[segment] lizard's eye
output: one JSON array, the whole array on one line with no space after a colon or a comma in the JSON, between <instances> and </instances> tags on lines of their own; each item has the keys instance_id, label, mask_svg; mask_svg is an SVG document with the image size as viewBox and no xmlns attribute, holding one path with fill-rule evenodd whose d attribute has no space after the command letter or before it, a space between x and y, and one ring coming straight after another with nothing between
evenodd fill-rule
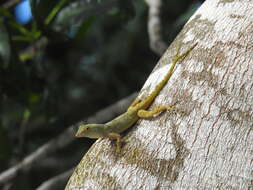
<instances>
[{"instance_id":1,"label":"lizard's eye","mask_svg":"<svg viewBox=\"0 0 253 190\"><path fill-rule=\"evenodd\" d=\"M91 128L87 127L86 130L89 130Z\"/></svg>"}]
</instances>

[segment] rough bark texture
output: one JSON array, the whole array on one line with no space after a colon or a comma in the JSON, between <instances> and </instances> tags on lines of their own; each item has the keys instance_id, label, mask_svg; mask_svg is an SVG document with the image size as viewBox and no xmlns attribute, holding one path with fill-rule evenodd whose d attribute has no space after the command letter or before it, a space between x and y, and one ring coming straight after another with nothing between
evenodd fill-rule
<instances>
[{"instance_id":1,"label":"rough bark texture","mask_svg":"<svg viewBox=\"0 0 253 190\"><path fill-rule=\"evenodd\" d=\"M115 146L108 139L98 140L81 161L67 184L66 189L70 190L79 189L218 189L252 189L253 181L253 109L253 4L251 0L207 0L189 21L175 41L160 60L158 65L145 84L142 93L143 97L154 88L168 70L171 59L176 52L176 47L182 43L181 52L198 41L197 46L183 62L177 66L175 72L167 85L156 99L153 105L177 103L175 107L178 113L165 113L158 117L148 120L141 120L127 132L124 138L126 143L123 148L122 156L114 154Z\"/></svg>"}]
</instances>

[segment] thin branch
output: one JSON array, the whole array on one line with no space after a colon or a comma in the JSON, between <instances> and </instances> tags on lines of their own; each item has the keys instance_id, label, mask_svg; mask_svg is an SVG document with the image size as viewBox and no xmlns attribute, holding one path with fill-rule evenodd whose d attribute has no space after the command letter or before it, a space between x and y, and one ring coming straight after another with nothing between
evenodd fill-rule
<instances>
[{"instance_id":1,"label":"thin branch","mask_svg":"<svg viewBox=\"0 0 253 190\"><path fill-rule=\"evenodd\" d=\"M145 0L149 7L148 22L148 31L150 42L150 47L153 51L159 55L161 55L164 53L168 46L162 39L161 33L161 29L160 12L161 7L162 3L161 0Z\"/></svg>"},{"instance_id":2,"label":"thin branch","mask_svg":"<svg viewBox=\"0 0 253 190\"><path fill-rule=\"evenodd\" d=\"M54 177L42 183L36 190L53 190L57 188L59 184L62 184L67 181L67 180L73 172L74 170L74 168L71 169Z\"/></svg>"},{"instance_id":3,"label":"thin branch","mask_svg":"<svg viewBox=\"0 0 253 190\"><path fill-rule=\"evenodd\" d=\"M74 161L72 161L77 159L73 159L71 155L71 158L67 157L60 157L52 155L45 158L39 162L36 162L36 166L35 164L32 169L33 171L34 172L41 171L41 169L42 167L44 171L54 171L65 170L66 168L66 163L67 163L69 167L70 163L74 163ZM81 150L80 153L81 155ZM78 155L80 154L75 154Z\"/></svg>"},{"instance_id":4,"label":"thin branch","mask_svg":"<svg viewBox=\"0 0 253 190\"><path fill-rule=\"evenodd\" d=\"M23 50L19 53L19 57L21 61L26 61L26 60L34 57L38 51L39 50L46 46L48 42L47 38L46 37L42 37L30 46L24 50Z\"/></svg>"},{"instance_id":5,"label":"thin branch","mask_svg":"<svg viewBox=\"0 0 253 190\"><path fill-rule=\"evenodd\" d=\"M4 7L2 8L8 9L14 6L22 0L9 0L1 6Z\"/></svg>"},{"instance_id":6,"label":"thin branch","mask_svg":"<svg viewBox=\"0 0 253 190\"><path fill-rule=\"evenodd\" d=\"M3 188L3 190L10 190L12 188L13 184L14 183L6 183Z\"/></svg>"},{"instance_id":7,"label":"thin branch","mask_svg":"<svg viewBox=\"0 0 253 190\"><path fill-rule=\"evenodd\" d=\"M80 125L80 123L85 123L83 122L79 122L79 123L72 126L67 129L58 136L46 143L40 147L34 152L29 155L22 160L21 162L14 166L1 173L0 174L0 185L8 182L13 179L17 176L19 172L26 172L38 161L42 159L47 155L57 150L66 146L72 142L75 138L74 139L74 134L76 131L75 127ZM133 94L125 98L106 108L98 112L85 120L89 123L103 123L118 115L124 111L133 99L133 98L138 94L134 93Z\"/></svg>"}]
</instances>

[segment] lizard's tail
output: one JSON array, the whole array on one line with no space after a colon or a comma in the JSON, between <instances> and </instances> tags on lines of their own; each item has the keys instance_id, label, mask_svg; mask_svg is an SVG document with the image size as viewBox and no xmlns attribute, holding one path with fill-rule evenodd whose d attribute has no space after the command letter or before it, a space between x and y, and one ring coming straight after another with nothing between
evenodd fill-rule
<instances>
[{"instance_id":1,"label":"lizard's tail","mask_svg":"<svg viewBox=\"0 0 253 190\"><path fill-rule=\"evenodd\" d=\"M168 72L163 79L155 88L149 96L141 102L138 106L139 107L144 109L148 107L159 93L169 80L170 79L172 75L177 62L181 60L182 62L186 56L194 49L197 44L197 43L190 48L186 51L180 55L179 54L179 49L175 57L173 58L171 67L170 68Z\"/></svg>"}]
</instances>

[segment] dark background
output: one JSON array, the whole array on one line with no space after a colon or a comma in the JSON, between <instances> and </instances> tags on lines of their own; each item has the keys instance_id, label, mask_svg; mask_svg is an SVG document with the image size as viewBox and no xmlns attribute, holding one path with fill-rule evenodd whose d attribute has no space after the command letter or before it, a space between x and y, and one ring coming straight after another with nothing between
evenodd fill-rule
<instances>
[{"instance_id":1,"label":"dark background","mask_svg":"<svg viewBox=\"0 0 253 190\"><path fill-rule=\"evenodd\" d=\"M147 29L147 23L148 7L143 0L134 1L114 0L73 1L63 0L43 0L39 1L29 0L32 4L33 20L23 25L18 23L14 16L15 3L9 7L5 7L6 1L0 1L1 6L0 29L0 167L0 173L17 163L46 142L55 137L68 127L93 114L97 111L140 89L159 59L159 55L155 54L149 47L149 39ZM86 139L78 139L73 143L39 162L28 172L20 173L11 184L8 189L35 189L44 181L69 169L76 165L93 141ZM173 40L184 24L203 1L193 0L164 0L161 11L162 31L163 40L169 45ZM59 189L63 188L65 184L60 184ZM62 6L56 11L62 2ZM53 15L51 19L47 15ZM54 11L58 12L53 16Z\"/></svg>"}]
</instances>

